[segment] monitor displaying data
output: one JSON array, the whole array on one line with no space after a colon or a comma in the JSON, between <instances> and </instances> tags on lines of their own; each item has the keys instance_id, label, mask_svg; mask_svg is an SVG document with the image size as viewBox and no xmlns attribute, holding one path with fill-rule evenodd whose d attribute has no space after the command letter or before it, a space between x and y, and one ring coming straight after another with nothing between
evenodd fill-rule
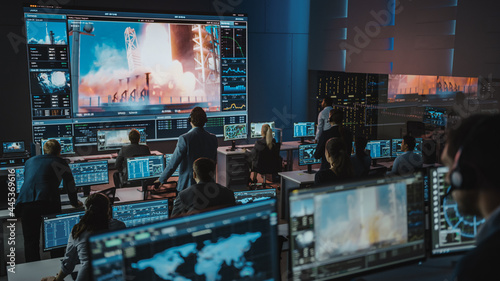
<instances>
[{"instance_id":1,"label":"monitor displaying data","mask_svg":"<svg viewBox=\"0 0 500 281\"><path fill-rule=\"evenodd\" d=\"M315 137L315 123L313 122L300 122L298 123L294 123L294 134L293 136L297 138L298 137Z\"/></svg>"},{"instance_id":2,"label":"monitor displaying data","mask_svg":"<svg viewBox=\"0 0 500 281\"><path fill-rule=\"evenodd\" d=\"M370 155L372 159L390 158L391 156L391 140L373 140L368 142L365 149L370 151Z\"/></svg>"},{"instance_id":3,"label":"monitor displaying data","mask_svg":"<svg viewBox=\"0 0 500 281\"><path fill-rule=\"evenodd\" d=\"M74 149L73 138L71 137L57 137L59 138L55 138L43 139L41 141L41 150L42 154L45 154L43 148L44 145L48 140L53 139L57 140L61 146L61 155L70 154L74 154Z\"/></svg>"},{"instance_id":4,"label":"monitor displaying data","mask_svg":"<svg viewBox=\"0 0 500 281\"><path fill-rule=\"evenodd\" d=\"M417 176L390 178L357 182L341 185L318 188L298 189L290 192L289 199L290 220L289 225L291 280L326 280L363 274L369 271L408 262L425 259L425 219L422 176Z\"/></svg>"},{"instance_id":5,"label":"monitor displaying data","mask_svg":"<svg viewBox=\"0 0 500 281\"><path fill-rule=\"evenodd\" d=\"M445 108L429 107L425 107L425 110L423 118L423 123L425 123L437 126L446 126L447 120L447 115L446 110Z\"/></svg>"},{"instance_id":6,"label":"monitor displaying data","mask_svg":"<svg viewBox=\"0 0 500 281\"><path fill-rule=\"evenodd\" d=\"M156 178L160 176L164 168L164 155L150 155L148 156L143 156L139 157L127 158L127 174L128 180L136 180Z\"/></svg>"},{"instance_id":7,"label":"monitor displaying data","mask_svg":"<svg viewBox=\"0 0 500 281\"><path fill-rule=\"evenodd\" d=\"M121 149L122 146L130 144L129 136L130 130L134 129L138 130L140 134L139 144L146 144L146 132L145 128L122 128L118 129L105 129L97 130L97 145L98 151L114 150Z\"/></svg>"},{"instance_id":8,"label":"monitor displaying data","mask_svg":"<svg viewBox=\"0 0 500 281\"><path fill-rule=\"evenodd\" d=\"M43 223L42 227L43 235L43 247L44 251L46 251L58 248L66 247L68 240L74 225L78 223L85 213L85 211L80 211L78 212L66 213L62 214L52 215L48 215L43 217Z\"/></svg>"},{"instance_id":9,"label":"monitor displaying data","mask_svg":"<svg viewBox=\"0 0 500 281\"><path fill-rule=\"evenodd\" d=\"M108 165L107 159L101 161L97 161L77 163L71 163L69 164L77 187L82 186L96 185L103 184L109 184Z\"/></svg>"},{"instance_id":10,"label":"monitor displaying data","mask_svg":"<svg viewBox=\"0 0 500 281\"><path fill-rule=\"evenodd\" d=\"M238 124L224 125L224 141L231 141L236 140L247 139L247 128L246 123L244 124Z\"/></svg>"},{"instance_id":11,"label":"monitor displaying data","mask_svg":"<svg viewBox=\"0 0 500 281\"><path fill-rule=\"evenodd\" d=\"M392 157L396 157L401 155L405 152L402 151L402 143L403 139L401 138L397 138L399 139L393 139L391 140L392 150L391 148ZM416 143L414 150L414 153L422 155L423 138L417 138L415 139Z\"/></svg>"},{"instance_id":12,"label":"monitor displaying data","mask_svg":"<svg viewBox=\"0 0 500 281\"><path fill-rule=\"evenodd\" d=\"M168 219L168 200L152 200L150 201L142 201L138 202L126 203L117 204L112 207L113 213L113 218L118 220L124 222L127 227L133 227L164 220Z\"/></svg>"},{"instance_id":13,"label":"monitor displaying data","mask_svg":"<svg viewBox=\"0 0 500 281\"><path fill-rule=\"evenodd\" d=\"M165 158L166 162L165 167L167 167L169 162L170 162L173 155L174 154L165 154ZM176 170L172 175L174 177L178 177L179 175L179 165Z\"/></svg>"},{"instance_id":14,"label":"monitor displaying data","mask_svg":"<svg viewBox=\"0 0 500 281\"><path fill-rule=\"evenodd\" d=\"M320 164L321 162L321 158L317 160L314 156L314 154L316 150L317 144L306 144L304 145L299 145L298 150L299 166L309 165L316 164Z\"/></svg>"},{"instance_id":15,"label":"monitor displaying data","mask_svg":"<svg viewBox=\"0 0 500 281\"><path fill-rule=\"evenodd\" d=\"M475 247L475 237L481 227L485 221L484 217L465 215L459 211L457 203L450 194L446 196L451 186L446 183L445 179L449 169L448 167L438 167L430 169L429 173L431 206L430 210L431 220L431 250L433 255L437 255L461 252L468 250Z\"/></svg>"},{"instance_id":16,"label":"monitor displaying data","mask_svg":"<svg viewBox=\"0 0 500 281\"><path fill-rule=\"evenodd\" d=\"M115 280L276 280L280 279L278 260L277 225L278 221L274 199L265 201L242 205L169 220L152 224L94 235L89 238L90 273L93 280L107 281Z\"/></svg>"},{"instance_id":17,"label":"monitor displaying data","mask_svg":"<svg viewBox=\"0 0 500 281\"><path fill-rule=\"evenodd\" d=\"M188 118L192 108L201 107L206 111L208 120L205 130L222 137L224 125L246 123L248 111L248 19L246 14L212 13L130 10L94 8L75 8L44 5L27 5L23 8L27 57L26 63L31 109L31 119L34 142L51 137L75 136L75 145L97 145L97 130L111 128L145 128L148 141L174 140L191 129Z\"/></svg>"},{"instance_id":18,"label":"monitor displaying data","mask_svg":"<svg viewBox=\"0 0 500 281\"><path fill-rule=\"evenodd\" d=\"M25 152L25 146L24 141L16 141L12 142L3 142L2 145L2 150L4 155L6 156L10 154L14 154L21 153Z\"/></svg>"},{"instance_id":19,"label":"monitor displaying data","mask_svg":"<svg viewBox=\"0 0 500 281\"><path fill-rule=\"evenodd\" d=\"M261 190L256 190L240 191L234 192L235 201L237 205L244 204L261 201L264 200L272 199L276 197L276 190L274 189L263 189Z\"/></svg>"},{"instance_id":20,"label":"monitor displaying data","mask_svg":"<svg viewBox=\"0 0 500 281\"><path fill-rule=\"evenodd\" d=\"M251 134L251 138L262 138L262 134L261 133L262 127L264 124L268 124L269 125L271 129L275 129L275 122L273 121L269 122L250 123ZM274 132L273 133L274 135Z\"/></svg>"}]
</instances>

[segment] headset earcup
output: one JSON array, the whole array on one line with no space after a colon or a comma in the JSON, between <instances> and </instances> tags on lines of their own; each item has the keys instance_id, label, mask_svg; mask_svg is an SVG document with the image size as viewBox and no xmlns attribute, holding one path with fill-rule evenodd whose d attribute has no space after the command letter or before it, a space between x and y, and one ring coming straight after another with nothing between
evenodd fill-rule
<instances>
[{"instance_id":1,"label":"headset earcup","mask_svg":"<svg viewBox=\"0 0 500 281\"><path fill-rule=\"evenodd\" d=\"M462 174L459 169L454 169L456 170L453 170L450 176L450 178L451 184L453 189L459 190L463 189L463 178Z\"/></svg>"}]
</instances>

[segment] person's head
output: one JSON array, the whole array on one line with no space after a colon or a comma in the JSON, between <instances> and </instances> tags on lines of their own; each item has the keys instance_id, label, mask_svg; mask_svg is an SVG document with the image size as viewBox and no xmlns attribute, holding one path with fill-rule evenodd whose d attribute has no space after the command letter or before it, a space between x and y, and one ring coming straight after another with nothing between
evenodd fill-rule
<instances>
[{"instance_id":1,"label":"person's head","mask_svg":"<svg viewBox=\"0 0 500 281\"><path fill-rule=\"evenodd\" d=\"M355 143L356 155L364 155L366 154L365 151L367 143L367 139L365 136L359 135L355 137Z\"/></svg>"},{"instance_id":2,"label":"person's head","mask_svg":"<svg viewBox=\"0 0 500 281\"><path fill-rule=\"evenodd\" d=\"M325 157L330 164L332 170L339 176L352 176L352 167L350 159L350 152L346 152L346 147L342 139L335 137L328 140L325 147Z\"/></svg>"},{"instance_id":3,"label":"person's head","mask_svg":"<svg viewBox=\"0 0 500 281\"><path fill-rule=\"evenodd\" d=\"M414 151L416 145L416 141L414 137L409 135L405 135L403 138L401 145L401 150L404 152L410 151Z\"/></svg>"},{"instance_id":4,"label":"person's head","mask_svg":"<svg viewBox=\"0 0 500 281\"><path fill-rule=\"evenodd\" d=\"M193 164L193 177L197 183L202 182L212 182L214 179L215 175L216 165L214 161L208 158L201 157L203 158L198 158Z\"/></svg>"},{"instance_id":5,"label":"person's head","mask_svg":"<svg viewBox=\"0 0 500 281\"><path fill-rule=\"evenodd\" d=\"M129 139L132 144L138 144L140 140L140 134L138 130L134 129L132 129L129 133Z\"/></svg>"},{"instance_id":6,"label":"person's head","mask_svg":"<svg viewBox=\"0 0 500 281\"><path fill-rule=\"evenodd\" d=\"M333 102L333 101L332 97L328 96L324 98L321 103L321 107L324 108L328 106L332 106Z\"/></svg>"},{"instance_id":7,"label":"person's head","mask_svg":"<svg viewBox=\"0 0 500 281\"><path fill-rule=\"evenodd\" d=\"M273 143L272 144L273 138L273 133L271 128L268 124L264 124L261 129L261 133L262 137L266 140L266 145L270 148L268 149L272 149Z\"/></svg>"},{"instance_id":8,"label":"person's head","mask_svg":"<svg viewBox=\"0 0 500 281\"><path fill-rule=\"evenodd\" d=\"M337 108L335 109L330 110L329 121L332 125L333 124L341 125L343 122L344 115L342 110Z\"/></svg>"},{"instance_id":9,"label":"person's head","mask_svg":"<svg viewBox=\"0 0 500 281\"><path fill-rule=\"evenodd\" d=\"M206 112L200 107L197 107L193 108L188 119L191 124L196 127L203 127L208 120L207 117Z\"/></svg>"},{"instance_id":10,"label":"person's head","mask_svg":"<svg viewBox=\"0 0 500 281\"><path fill-rule=\"evenodd\" d=\"M261 133L262 137L266 137L268 131L269 131L273 132L272 131L269 125L267 124L263 124L265 125L262 125L261 129Z\"/></svg>"},{"instance_id":11,"label":"person's head","mask_svg":"<svg viewBox=\"0 0 500 281\"><path fill-rule=\"evenodd\" d=\"M46 141L43 147L44 154L59 155L60 155L61 150L61 146L59 142L57 140L53 139Z\"/></svg>"},{"instance_id":12,"label":"person's head","mask_svg":"<svg viewBox=\"0 0 500 281\"><path fill-rule=\"evenodd\" d=\"M92 232L90 233L108 229L109 223L110 218L111 220L111 210L109 198L105 195L100 193L92 193L86 200L84 205L86 210L84 215L79 222L73 227L72 234L73 238L77 238L85 231Z\"/></svg>"},{"instance_id":13,"label":"person's head","mask_svg":"<svg viewBox=\"0 0 500 281\"><path fill-rule=\"evenodd\" d=\"M491 116L485 115L474 115L464 120L457 129L449 131L447 142L441 156L442 163L450 168L450 172L447 176L446 180L451 184L453 189L452 196L457 201L460 211L466 214L487 216L500 205L500 182L496 174L500 168L500 150L496 148L500 139L500 114Z\"/></svg>"}]
</instances>

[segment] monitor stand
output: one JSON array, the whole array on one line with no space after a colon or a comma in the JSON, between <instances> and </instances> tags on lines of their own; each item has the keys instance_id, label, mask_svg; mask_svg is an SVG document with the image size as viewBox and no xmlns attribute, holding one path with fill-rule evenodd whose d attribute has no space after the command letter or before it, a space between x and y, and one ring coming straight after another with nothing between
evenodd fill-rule
<instances>
[{"instance_id":1,"label":"monitor stand","mask_svg":"<svg viewBox=\"0 0 500 281\"><path fill-rule=\"evenodd\" d=\"M234 151L236 150L236 146L235 145L236 141L234 140L232 140L231 143L231 148L226 149L226 151Z\"/></svg>"},{"instance_id":2,"label":"monitor stand","mask_svg":"<svg viewBox=\"0 0 500 281\"><path fill-rule=\"evenodd\" d=\"M375 167L380 167L384 165L377 164L377 160L376 159L372 159L372 166Z\"/></svg>"},{"instance_id":3,"label":"monitor stand","mask_svg":"<svg viewBox=\"0 0 500 281\"><path fill-rule=\"evenodd\" d=\"M317 172L316 170L312 170L312 165L310 164L307 165L307 170L303 172L310 174L316 173Z\"/></svg>"},{"instance_id":4,"label":"monitor stand","mask_svg":"<svg viewBox=\"0 0 500 281\"><path fill-rule=\"evenodd\" d=\"M300 144L306 144L305 139L304 137L300 137Z\"/></svg>"}]
</instances>

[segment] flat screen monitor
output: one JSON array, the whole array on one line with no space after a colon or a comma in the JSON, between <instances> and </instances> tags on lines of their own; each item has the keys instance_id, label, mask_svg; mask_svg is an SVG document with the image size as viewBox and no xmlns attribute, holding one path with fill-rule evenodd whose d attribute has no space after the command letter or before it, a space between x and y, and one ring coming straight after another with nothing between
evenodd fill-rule
<instances>
[{"instance_id":1,"label":"flat screen monitor","mask_svg":"<svg viewBox=\"0 0 500 281\"><path fill-rule=\"evenodd\" d=\"M247 128L246 123L242 123L244 124L238 124L224 125L224 141L234 141L244 139L248 138L247 137Z\"/></svg>"},{"instance_id":2,"label":"flat screen monitor","mask_svg":"<svg viewBox=\"0 0 500 281\"><path fill-rule=\"evenodd\" d=\"M109 184L108 163L105 159L101 161L97 161L76 163L70 163L69 165L75 180L75 184L77 187L84 186L104 184Z\"/></svg>"},{"instance_id":3,"label":"flat screen monitor","mask_svg":"<svg viewBox=\"0 0 500 281\"><path fill-rule=\"evenodd\" d=\"M59 137L57 138L42 139L41 142L41 150L42 154L45 154L43 148L43 147L48 140L53 139L57 140L60 143L61 147L61 155L70 154L74 154L74 149L73 138L71 137Z\"/></svg>"},{"instance_id":4,"label":"flat screen monitor","mask_svg":"<svg viewBox=\"0 0 500 281\"><path fill-rule=\"evenodd\" d=\"M425 223L422 175L415 176L377 179L346 184L294 190L289 193L289 203L290 219L289 223L290 251L290 266L292 280L328 280L345 277L346 279L356 275L365 274L369 271L413 261L423 260L425 256Z\"/></svg>"},{"instance_id":5,"label":"flat screen monitor","mask_svg":"<svg viewBox=\"0 0 500 281\"><path fill-rule=\"evenodd\" d=\"M484 224L485 220L481 217L477 216L464 215L459 210L456 202L451 195L445 196L449 191L450 185L445 182L446 175L449 171L449 167L438 167L429 169L431 209L430 207L431 225L431 254L434 255L457 253L469 250L475 247L475 237L480 227Z\"/></svg>"},{"instance_id":6,"label":"flat screen monitor","mask_svg":"<svg viewBox=\"0 0 500 281\"><path fill-rule=\"evenodd\" d=\"M108 281L113 280L274 280L280 280L280 272L278 263L277 226L278 219L275 209L275 200L267 200L251 204L241 205L209 212L178 218L137 227L90 236L88 240L91 275L92 280Z\"/></svg>"},{"instance_id":7,"label":"flat screen monitor","mask_svg":"<svg viewBox=\"0 0 500 281\"><path fill-rule=\"evenodd\" d=\"M423 123L429 124L437 126L442 126L442 127L446 126L447 120L446 109L444 108L431 107L427 106L429 107L425 107L425 110L423 118Z\"/></svg>"},{"instance_id":8,"label":"flat screen monitor","mask_svg":"<svg viewBox=\"0 0 500 281\"><path fill-rule=\"evenodd\" d=\"M152 200L150 201L143 201L128 203L117 204L112 207L113 213L113 218L118 220L124 222L127 227L131 227L138 226L151 223L168 219L168 200Z\"/></svg>"},{"instance_id":9,"label":"flat screen monitor","mask_svg":"<svg viewBox=\"0 0 500 281\"><path fill-rule=\"evenodd\" d=\"M24 153L25 151L25 145L24 141L14 141L12 142L3 142L2 145L3 149L2 149L4 156L10 155L13 154L17 154Z\"/></svg>"},{"instance_id":10,"label":"flat screen monitor","mask_svg":"<svg viewBox=\"0 0 500 281\"><path fill-rule=\"evenodd\" d=\"M272 130L273 129L275 128L275 122L273 121L270 122L264 122L252 123L250 124L251 134L251 138L262 138L261 131L262 127L264 124L268 124Z\"/></svg>"},{"instance_id":11,"label":"flat screen monitor","mask_svg":"<svg viewBox=\"0 0 500 281\"><path fill-rule=\"evenodd\" d=\"M372 140L367 143L366 148L366 149L370 151L370 155L372 159L376 159L391 158L391 140Z\"/></svg>"},{"instance_id":12,"label":"flat screen monitor","mask_svg":"<svg viewBox=\"0 0 500 281\"><path fill-rule=\"evenodd\" d=\"M122 146L130 144L129 136L130 130L134 129L138 130L140 134L139 144L146 144L146 133L145 128L119 128L115 129L103 129L97 130L97 145L98 151L116 150L121 149Z\"/></svg>"},{"instance_id":13,"label":"flat screen monitor","mask_svg":"<svg viewBox=\"0 0 500 281\"><path fill-rule=\"evenodd\" d=\"M166 162L165 167L167 167L169 162L170 162L173 155L174 154L165 154L165 158ZM179 165L176 170L172 175L174 177L179 177Z\"/></svg>"},{"instance_id":14,"label":"flat screen monitor","mask_svg":"<svg viewBox=\"0 0 500 281\"><path fill-rule=\"evenodd\" d=\"M276 190L274 189L263 189L261 190L256 190L242 191L234 192L235 201L237 205L244 204L261 201L264 200L272 199L276 197Z\"/></svg>"},{"instance_id":15,"label":"flat screen monitor","mask_svg":"<svg viewBox=\"0 0 500 281\"><path fill-rule=\"evenodd\" d=\"M298 123L294 123L294 133L293 137L297 138L308 137L315 137L315 123L313 122L300 122Z\"/></svg>"},{"instance_id":16,"label":"flat screen monitor","mask_svg":"<svg viewBox=\"0 0 500 281\"><path fill-rule=\"evenodd\" d=\"M391 142L392 147L391 151L392 157L396 157L401 155L405 152L402 151L402 147L401 147L403 139L399 138L397 139L392 139ZM417 138L415 139L416 143L414 150L414 153L422 155L423 138Z\"/></svg>"},{"instance_id":17,"label":"flat screen monitor","mask_svg":"<svg viewBox=\"0 0 500 281\"><path fill-rule=\"evenodd\" d=\"M127 176L129 181L134 180L150 179L159 177L164 169L164 155L150 155L146 156L127 158Z\"/></svg>"},{"instance_id":18,"label":"flat screen monitor","mask_svg":"<svg viewBox=\"0 0 500 281\"><path fill-rule=\"evenodd\" d=\"M43 232L43 250L46 251L53 250L53 249L66 247L68 240L74 225L78 223L85 213L85 211L81 211L77 212L67 213L52 215L48 215L43 217L43 224L42 228Z\"/></svg>"},{"instance_id":19,"label":"flat screen monitor","mask_svg":"<svg viewBox=\"0 0 500 281\"><path fill-rule=\"evenodd\" d=\"M218 12L209 13L156 11L127 10L96 8L75 8L44 5L27 5L23 8L27 57L26 63L30 97L33 137L36 143L42 138L63 136L63 132L72 132L76 145L96 145L97 140L96 133L98 129L125 127L146 127L148 141L176 140L191 129L187 120L192 108L201 107L207 112L206 130L222 137L224 124L247 123L248 103L248 19L246 14Z\"/></svg>"},{"instance_id":20,"label":"flat screen monitor","mask_svg":"<svg viewBox=\"0 0 500 281\"><path fill-rule=\"evenodd\" d=\"M314 156L314 154L316 150L317 144L306 144L304 145L300 145L298 146L298 150L299 166L302 166L316 164L320 164L321 162L321 158L317 160Z\"/></svg>"}]
</instances>

